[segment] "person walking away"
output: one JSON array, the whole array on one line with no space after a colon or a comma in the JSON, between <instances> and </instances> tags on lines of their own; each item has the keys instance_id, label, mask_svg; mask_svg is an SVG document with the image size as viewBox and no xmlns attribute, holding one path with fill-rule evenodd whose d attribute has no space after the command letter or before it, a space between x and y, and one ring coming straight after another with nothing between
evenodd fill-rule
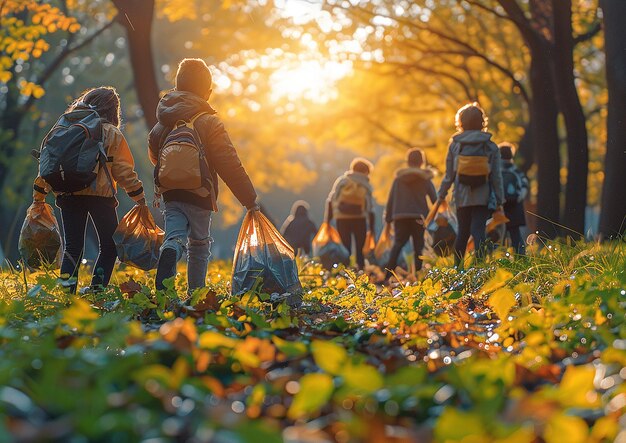
<instances>
[{"instance_id":1,"label":"person walking away","mask_svg":"<svg viewBox=\"0 0 626 443\"><path fill-rule=\"evenodd\" d=\"M504 202L500 153L498 147L491 139L491 134L487 132L488 118L477 102L461 107L456 114L455 123L457 131L451 138L446 160L446 172L438 192L438 200L443 202L450 188L454 184L453 198L456 208L458 223L458 234L454 244L455 266L462 266L468 240L471 235L474 239L477 260L485 257L486 222L493 210L499 210Z\"/></svg>"},{"instance_id":2,"label":"person walking away","mask_svg":"<svg viewBox=\"0 0 626 443\"><path fill-rule=\"evenodd\" d=\"M250 210L258 210L256 192L222 123L208 102L212 92L212 77L208 67L202 59L184 59L179 64L175 81L175 88L164 95L158 104L157 111L158 122L151 130L149 136L149 157L155 168L156 202L161 195L164 202L165 236L157 267L155 286L157 290L165 290L164 281L176 275L176 264L187 251L188 292L205 286L211 244L210 227L212 212L217 211L218 175L223 180L243 206Z\"/></svg>"},{"instance_id":3,"label":"person walking away","mask_svg":"<svg viewBox=\"0 0 626 443\"><path fill-rule=\"evenodd\" d=\"M502 163L503 186L505 201L503 207L505 215L509 220L506 225L506 230L511 239L511 243L516 253L520 255L525 255L525 244L521 234L521 227L526 225L524 207L523 203L529 192L529 182L527 176L513 162L516 149L514 145L508 142L503 142L498 145Z\"/></svg>"},{"instance_id":4,"label":"person walking away","mask_svg":"<svg viewBox=\"0 0 626 443\"><path fill-rule=\"evenodd\" d=\"M86 226L89 217L95 228L99 244L99 254L94 266L91 286L83 289L82 292L102 290L109 283L117 256L113 235L118 224L116 189L118 184L122 187L131 199L140 204L145 204L143 185L134 168L134 159L127 142L120 129L120 98L114 87L98 87L86 91L69 106L66 113L77 111L95 111L100 120L101 134L95 134L96 139L100 135L106 157L106 165L98 168L96 177L90 185L84 189L72 192L55 192L55 188L38 175L33 186L33 201L43 201L51 190L56 196L56 205L60 208L63 227L64 247L61 268L61 279L71 293L76 293L78 272L83 257ZM54 127L43 142L42 147L46 145L46 140L55 134ZM65 171L64 175L69 176L71 171Z\"/></svg>"},{"instance_id":5,"label":"person walking away","mask_svg":"<svg viewBox=\"0 0 626 443\"><path fill-rule=\"evenodd\" d=\"M365 265L363 250L368 230L373 234L375 227L374 214L373 210L374 206L371 185L369 181L369 175L373 169L373 164L366 159L358 157L351 162L350 169L336 180L328 197L325 220L329 222L335 217L338 231L345 247L350 251L353 241L356 249L356 262L359 270L363 270Z\"/></svg>"},{"instance_id":6,"label":"person walking away","mask_svg":"<svg viewBox=\"0 0 626 443\"><path fill-rule=\"evenodd\" d=\"M404 245L412 238L416 272L422 269L421 255L424 247L424 231L423 220L428 214L429 210L427 202L427 196L433 204L437 201L437 195L432 180L434 174L431 169L423 168L426 164L425 154L421 149L415 148L408 151L407 160L408 167L398 170L389 195L385 211L384 218L387 223L393 223L395 235L389 261L386 265L385 281L390 278L397 265L398 258Z\"/></svg>"},{"instance_id":7,"label":"person walking away","mask_svg":"<svg viewBox=\"0 0 626 443\"><path fill-rule=\"evenodd\" d=\"M281 232L284 237L297 253L302 253L306 255L311 255L312 241L317 232L317 228L315 224L309 217L309 205L306 201L298 200L292 206L290 215L286 219L281 228Z\"/></svg>"}]
</instances>

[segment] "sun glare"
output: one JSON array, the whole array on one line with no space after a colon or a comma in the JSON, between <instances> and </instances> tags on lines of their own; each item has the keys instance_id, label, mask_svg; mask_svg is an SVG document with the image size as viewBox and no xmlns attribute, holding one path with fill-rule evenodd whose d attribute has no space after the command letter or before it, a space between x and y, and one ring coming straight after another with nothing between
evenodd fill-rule
<instances>
[{"instance_id":1,"label":"sun glare","mask_svg":"<svg viewBox=\"0 0 626 443\"><path fill-rule=\"evenodd\" d=\"M277 101L284 98L291 100L302 98L313 102L324 103L337 97L337 92L335 86L336 82L348 74L351 69L351 64L346 62L342 63L331 61L322 62L315 60L301 61L298 65L292 65L280 68L271 75L270 79L272 90L271 96L272 100Z\"/></svg>"}]
</instances>

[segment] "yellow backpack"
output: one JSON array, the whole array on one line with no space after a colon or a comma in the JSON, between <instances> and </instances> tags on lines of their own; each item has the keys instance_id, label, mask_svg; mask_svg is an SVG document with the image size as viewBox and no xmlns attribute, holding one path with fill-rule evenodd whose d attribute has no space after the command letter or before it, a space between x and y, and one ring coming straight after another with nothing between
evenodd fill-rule
<instances>
[{"instance_id":1,"label":"yellow backpack","mask_svg":"<svg viewBox=\"0 0 626 443\"><path fill-rule=\"evenodd\" d=\"M469 186L472 188L486 184L490 173L490 168L489 159L487 153L487 147L483 143L483 154L473 155L463 155L463 149L466 145L461 144L461 145L457 159L457 175L459 183Z\"/></svg>"},{"instance_id":2,"label":"yellow backpack","mask_svg":"<svg viewBox=\"0 0 626 443\"><path fill-rule=\"evenodd\" d=\"M336 208L339 214L339 215L350 216L364 216L367 203L367 197L368 191L366 187L352 179L348 178L346 184L342 187L336 200Z\"/></svg>"},{"instance_id":3,"label":"yellow backpack","mask_svg":"<svg viewBox=\"0 0 626 443\"><path fill-rule=\"evenodd\" d=\"M155 178L156 190L158 194L171 190L185 190L194 192L202 196L207 196L212 193L212 187L211 176L203 144L194 126L197 119L208 113L204 112L196 115L189 121L178 121L176 125L168 135L159 151L158 161L155 170Z\"/></svg>"}]
</instances>

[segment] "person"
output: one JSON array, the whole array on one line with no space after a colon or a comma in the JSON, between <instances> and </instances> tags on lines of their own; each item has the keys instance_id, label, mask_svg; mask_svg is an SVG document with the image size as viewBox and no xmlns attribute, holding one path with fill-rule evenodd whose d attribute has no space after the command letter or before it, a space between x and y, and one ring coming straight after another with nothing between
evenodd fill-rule
<instances>
[{"instance_id":1,"label":"person","mask_svg":"<svg viewBox=\"0 0 626 443\"><path fill-rule=\"evenodd\" d=\"M421 270L422 266L421 254L424 247L424 231L423 220L428 214L429 210L427 202L427 196L433 204L437 201L437 195L432 180L434 174L432 170L424 167L426 163L425 153L421 149L415 148L408 151L407 160L407 167L397 171L387 202L384 218L387 223L393 223L395 235L394 242L386 268L385 280L390 278L397 265L397 261L402 249L411 237L413 243L416 271Z\"/></svg>"},{"instance_id":2,"label":"person","mask_svg":"<svg viewBox=\"0 0 626 443\"><path fill-rule=\"evenodd\" d=\"M60 209L63 228L64 248L61 267L61 276L63 283L72 293L76 293L78 273L83 254L87 221L91 219L97 233L99 245L99 254L94 266L91 286L84 288L82 292L97 291L108 285L111 277L117 255L116 247L113 240L113 235L118 225L117 209L118 203L115 193L118 184L122 187L131 199L140 204L145 205L143 185L135 170L134 159L128 144L120 129L120 97L114 87L98 87L86 91L70 105L66 112L91 108L97 112L102 122L102 140L107 157L106 168L100 168L92 185L83 190L70 193L55 193L57 205ZM43 201L52 188L38 175L33 186L33 200Z\"/></svg>"},{"instance_id":3,"label":"person","mask_svg":"<svg viewBox=\"0 0 626 443\"><path fill-rule=\"evenodd\" d=\"M351 162L350 169L336 180L330 192L327 200L325 221L336 219L337 230L345 247L350 251L353 241L356 249L356 260L357 266L360 270L364 269L365 263L363 250L368 230L373 233L375 228L372 189L369 179L369 175L373 169L373 164L366 159L358 157Z\"/></svg>"},{"instance_id":4,"label":"person","mask_svg":"<svg viewBox=\"0 0 626 443\"><path fill-rule=\"evenodd\" d=\"M298 200L292 205L291 212L281 227L281 233L287 241L294 249L296 253L300 252L310 256L312 245L312 241L317 232L317 228L315 224L309 217L309 205L306 201Z\"/></svg>"},{"instance_id":5,"label":"person","mask_svg":"<svg viewBox=\"0 0 626 443\"><path fill-rule=\"evenodd\" d=\"M165 290L164 281L176 275L176 264L187 251L188 288L190 292L205 285L211 244L210 227L212 212L217 211L218 175L223 180L243 206L250 210L258 210L256 192L221 121L208 102L212 92L212 77L208 66L202 59L184 59L179 64L175 80L175 88L166 93L159 102L156 113L158 121L149 134L149 157L155 167L155 182L164 202L165 236L158 262L155 283L156 290ZM170 143L177 143L174 129L179 130L181 122L194 130L187 134L200 152L193 151L199 165L180 164L180 157L173 156L171 149L162 149ZM164 177L169 174L170 182L177 180L193 179L192 174L204 171L198 187L167 188ZM189 144L187 139L182 141L178 148L184 148L183 142Z\"/></svg>"},{"instance_id":6,"label":"person","mask_svg":"<svg viewBox=\"0 0 626 443\"><path fill-rule=\"evenodd\" d=\"M525 243L520 232L520 228L526 225L524 207L523 203L529 192L529 181L525 174L515 165L513 161L516 150L515 146L508 142L503 142L498 145L502 163L502 168L503 184L505 200L503 207L505 215L509 220L506 224L506 230L511 240L512 245L517 254L524 255L525 251Z\"/></svg>"},{"instance_id":7,"label":"person","mask_svg":"<svg viewBox=\"0 0 626 443\"><path fill-rule=\"evenodd\" d=\"M462 266L470 234L474 240L476 256L479 260L484 258L485 253L486 223L493 210L500 210L504 200L499 147L491 140L491 134L487 132L488 118L477 102L462 106L455 115L456 132L451 139L446 160L446 172L438 192L438 200L443 203L450 188L454 184L453 198L455 203L458 225L458 234L454 244L455 266Z\"/></svg>"}]
</instances>

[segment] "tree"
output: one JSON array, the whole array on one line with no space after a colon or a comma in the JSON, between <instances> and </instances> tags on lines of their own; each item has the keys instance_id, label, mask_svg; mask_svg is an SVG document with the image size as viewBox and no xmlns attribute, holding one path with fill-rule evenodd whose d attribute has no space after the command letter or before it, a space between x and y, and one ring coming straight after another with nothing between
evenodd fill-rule
<instances>
[{"instance_id":1,"label":"tree","mask_svg":"<svg viewBox=\"0 0 626 443\"><path fill-rule=\"evenodd\" d=\"M607 127L607 144L605 162L605 170L600 220L600 233L606 238L610 238L616 235L626 235L626 197L624 193L626 186L626 123L625 119L626 113L626 28L622 20L626 15L626 2L619 0L601 0L605 32L605 46L608 89L609 93Z\"/></svg>"}]
</instances>

